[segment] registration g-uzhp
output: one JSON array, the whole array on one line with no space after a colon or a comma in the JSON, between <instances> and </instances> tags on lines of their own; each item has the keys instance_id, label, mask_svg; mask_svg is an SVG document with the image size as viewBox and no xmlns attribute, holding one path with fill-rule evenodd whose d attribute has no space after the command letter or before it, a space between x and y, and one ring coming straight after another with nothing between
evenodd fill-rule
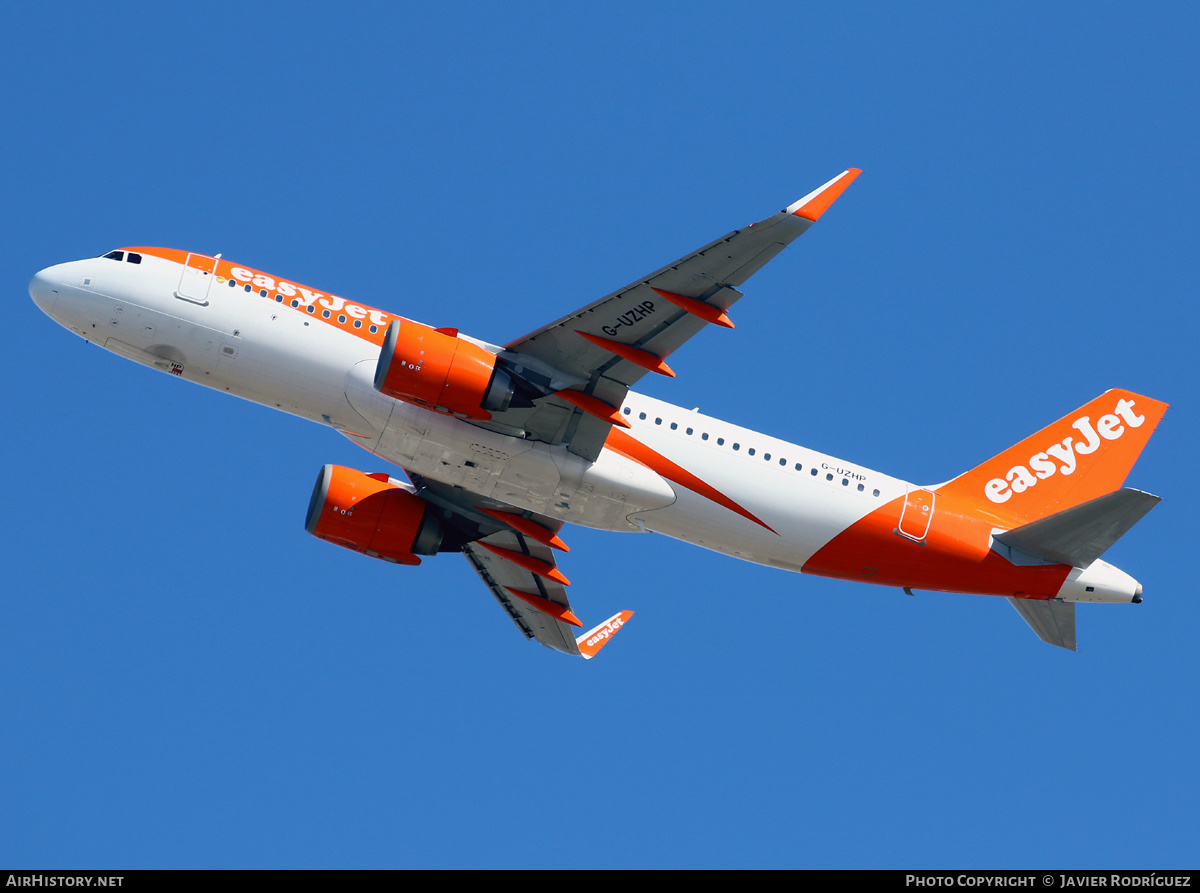
<instances>
[{"instance_id":1,"label":"registration g-uzhp","mask_svg":"<svg viewBox=\"0 0 1200 893\"><path fill-rule=\"evenodd\" d=\"M438 552L460 551L523 634L557 650L590 658L629 619L623 610L581 635L558 558L569 549L559 534L566 523L616 531L654 531L744 559L785 569L896 587L1004 595L1045 642L1074 649L1076 601L1140 602L1142 586L1099 557L1159 500L1122 484L1167 407L1161 402L1122 390L1109 391L990 460L940 485L920 486L630 391L645 373L675 375L665 360L707 326L733 328L729 313L747 279L812 225L860 172L850 169L783 210L731 234L548 325L502 345L427 325L225 260L174 249L132 247L43 269L30 282L31 297L49 316L90 342L164 372L326 424L404 472L408 479L326 464L319 473L305 521L309 533L375 558L411 566Z\"/></svg>"}]
</instances>

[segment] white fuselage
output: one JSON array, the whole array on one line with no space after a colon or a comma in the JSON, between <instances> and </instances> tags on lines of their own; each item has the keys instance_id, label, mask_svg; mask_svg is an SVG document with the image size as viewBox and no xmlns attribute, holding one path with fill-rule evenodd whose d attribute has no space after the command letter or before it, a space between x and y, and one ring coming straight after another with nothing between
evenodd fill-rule
<instances>
[{"instance_id":1,"label":"white fuselage","mask_svg":"<svg viewBox=\"0 0 1200 893\"><path fill-rule=\"evenodd\" d=\"M182 367L179 377L332 427L382 458L415 473L574 524L616 531L650 530L748 560L796 570L831 537L885 501L905 493L903 481L729 423L631 392L622 409L633 437L690 471L770 526L774 533L733 512L716 510L709 499L671 483L646 466L606 448L593 464L565 449L485 430L462 420L384 396L371 386L380 348L352 333L320 325L301 309L213 282L204 305L177 297L180 265L147 255L138 265L100 258L61 264L39 273L38 306L71 331L119 355L171 372L171 361Z\"/></svg>"},{"instance_id":2,"label":"white fuselage","mask_svg":"<svg viewBox=\"0 0 1200 893\"><path fill-rule=\"evenodd\" d=\"M29 288L40 309L76 334L115 353L197 383L333 427L374 454L417 475L569 523L616 531L650 530L746 560L797 571L829 541L879 507L915 488L905 482L735 425L631 392L621 409L633 439L706 484L708 495L670 480L620 451L607 448L591 463L566 449L503 434L381 394L372 384L381 347L362 335L375 318L363 316L358 331L324 324L309 311L245 282L213 276L201 288L181 281L181 263L146 254L138 264L101 257L62 264L40 271ZM714 504L712 492L743 510L733 511Z\"/></svg>"}]
</instances>

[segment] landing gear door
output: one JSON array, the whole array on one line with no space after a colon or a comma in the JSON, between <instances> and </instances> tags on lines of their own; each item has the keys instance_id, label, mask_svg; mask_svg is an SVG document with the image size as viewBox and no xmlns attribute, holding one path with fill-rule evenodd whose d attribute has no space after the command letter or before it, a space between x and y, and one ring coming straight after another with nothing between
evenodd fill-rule
<instances>
[{"instance_id":1,"label":"landing gear door","mask_svg":"<svg viewBox=\"0 0 1200 893\"><path fill-rule=\"evenodd\" d=\"M897 533L918 543L924 542L930 528L935 506L935 493L926 489L910 489L907 494L899 522Z\"/></svg>"},{"instance_id":2,"label":"landing gear door","mask_svg":"<svg viewBox=\"0 0 1200 893\"><path fill-rule=\"evenodd\" d=\"M183 268L179 284L175 293L176 297L196 304L205 305L209 303L208 297L215 275L217 258L193 253L188 255Z\"/></svg>"}]
</instances>

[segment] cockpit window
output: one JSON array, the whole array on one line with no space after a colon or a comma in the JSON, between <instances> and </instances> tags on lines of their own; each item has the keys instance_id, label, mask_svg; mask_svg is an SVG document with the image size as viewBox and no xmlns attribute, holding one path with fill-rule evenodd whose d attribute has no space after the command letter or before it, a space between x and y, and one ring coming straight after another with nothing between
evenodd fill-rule
<instances>
[{"instance_id":1,"label":"cockpit window","mask_svg":"<svg viewBox=\"0 0 1200 893\"><path fill-rule=\"evenodd\" d=\"M133 252L129 252L126 258L126 262L134 263L135 264L140 264L142 260L142 255Z\"/></svg>"},{"instance_id":2,"label":"cockpit window","mask_svg":"<svg viewBox=\"0 0 1200 893\"><path fill-rule=\"evenodd\" d=\"M103 256L104 258L111 259L118 261L122 261L124 258L124 251L117 250L109 253Z\"/></svg>"}]
</instances>

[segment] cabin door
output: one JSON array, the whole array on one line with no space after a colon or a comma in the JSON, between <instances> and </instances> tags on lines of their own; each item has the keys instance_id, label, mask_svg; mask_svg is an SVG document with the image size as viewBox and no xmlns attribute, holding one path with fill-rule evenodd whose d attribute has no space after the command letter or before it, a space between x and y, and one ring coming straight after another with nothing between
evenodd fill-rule
<instances>
[{"instance_id":1,"label":"cabin door","mask_svg":"<svg viewBox=\"0 0 1200 893\"><path fill-rule=\"evenodd\" d=\"M897 533L916 542L924 542L930 528L935 506L935 492L923 488L909 490L902 510Z\"/></svg>"},{"instance_id":2,"label":"cabin door","mask_svg":"<svg viewBox=\"0 0 1200 893\"><path fill-rule=\"evenodd\" d=\"M209 301L209 294L215 275L217 258L193 253L188 255L183 268L179 285L175 293L178 298L206 306Z\"/></svg>"}]
</instances>

